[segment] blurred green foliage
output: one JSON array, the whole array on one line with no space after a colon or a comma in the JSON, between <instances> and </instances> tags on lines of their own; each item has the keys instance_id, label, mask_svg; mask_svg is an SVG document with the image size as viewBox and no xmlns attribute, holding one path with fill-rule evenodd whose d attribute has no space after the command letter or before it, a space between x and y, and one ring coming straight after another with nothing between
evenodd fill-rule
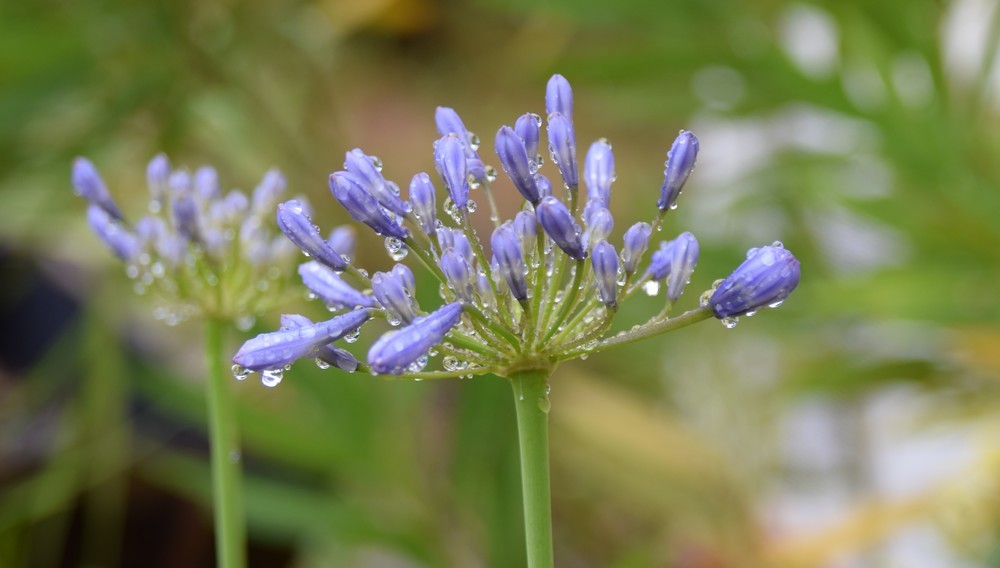
<instances>
[{"instance_id":1,"label":"blurred green foliage","mask_svg":"<svg viewBox=\"0 0 1000 568\"><path fill-rule=\"evenodd\" d=\"M650 218L667 146L678 128L693 128L702 139L703 158L664 234L690 229L702 239L702 258L691 288L703 290L737 264L745 249L779 237L803 262L803 283L786 305L727 330L712 323L560 368L553 386L553 484L557 559L562 566L826 566L847 555L876 567L885 542L907 526L930 523L956 563L1000 565L1000 437L1000 226L999 9L990 1L682 2L567 0L456 3L439 0L182 2L49 1L0 3L0 239L7 333L37 339L36 355L15 366L8 347L0 380L0 566L198 566L212 563L198 324L162 329L84 224L84 206L69 192L69 163L84 154L98 164L126 213L144 208L144 164L161 149L177 163L217 165L224 184L250 186L271 165L287 173L292 191L310 197L321 228L347 221L324 189L343 152L357 146L382 157L390 179L429 169L435 105L454 106L489 145L494 128L527 110L541 111L544 79L559 71L575 85L579 146L604 135L614 143L619 177L614 190L615 238L634 220ZM252 566L518 566L523 557L518 469L509 388L496 377L439 384L396 382L319 371L301 363L277 390L239 383ZM887 499L874 480L879 455L871 444L887 426L864 416L888 392L923 400L908 428L957 430L975 455L923 490ZM776 495L841 482L850 514L828 531L770 531ZM813 404L835 414L837 467L811 470L785 448L791 416ZM374 235L361 235L369 270L389 265ZM658 306L653 299L627 305L623 319L639 320ZM44 286L71 306L31 300ZM68 320L41 326L58 309Z\"/></svg>"}]
</instances>

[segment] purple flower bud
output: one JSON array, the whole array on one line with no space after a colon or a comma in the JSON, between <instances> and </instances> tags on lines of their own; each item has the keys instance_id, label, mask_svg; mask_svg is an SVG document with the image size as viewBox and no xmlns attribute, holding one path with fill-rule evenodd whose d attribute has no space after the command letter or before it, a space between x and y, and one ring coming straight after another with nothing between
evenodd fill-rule
<instances>
[{"instance_id":1,"label":"purple flower bud","mask_svg":"<svg viewBox=\"0 0 1000 568\"><path fill-rule=\"evenodd\" d=\"M347 283L331 269L315 261L310 261L299 266L298 271L305 286L329 307L339 309L354 309L360 307L375 307L376 303L374 299L358 291Z\"/></svg>"},{"instance_id":2,"label":"purple flower bud","mask_svg":"<svg viewBox=\"0 0 1000 568\"><path fill-rule=\"evenodd\" d=\"M581 231L572 215L566 207L559 199L550 196L540 201L536 209L536 216L542 228L555 243L570 257L577 260L582 260L586 258L586 253L581 238Z\"/></svg>"},{"instance_id":3,"label":"purple flower bud","mask_svg":"<svg viewBox=\"0 0 1000 568\"><path fill-rule=\"evenodd\" d=\"M471 264L474 262L474 252L468 239L462 231L446 227L442 227L438 229L437 235L439 246L442 253L448 250L453 249Z\"/></svg>"},{"instance_id":4,"label":"purple flower bud","mask_svg":"<svg viewBox=\"0 0 1000 568\"><path fill-rule=\"evenodd\" d=\"M524 198L533 204L539 201L538 189L533 174L530 159L522 139L509 126L502 126L497 133L495 142L496 150L503 169Z\"/></svg>"},{"instance_id":5,"label":"purple flower bud","mask_svg":"<svg viewBox=\"0 0 1000 568\"><path fill-rule=\"evenodd\" d=\"M630 275L636 270L643 254L648 246L649 239L652 232L652 228L648 223L642 222L638 222L632 226L626 231L623 241L622 257L625 273Z\"/></svg>"},{"instance_id":6,"label":"purple flower bud","mask_svg":"<svg viewBox=\"0 0 1000 568\"><path fill-rule=\"evenodd\" d=\"M344 168L354 176L368 192L372 194L381 205L400 216L404 216L412 210L411 205L400 198L397 187L385 179L376 163L377 158L364 154L362 150L355 148L345 154Z\"/></svg>"},{"instance_id":7,"label":"purple flower bud","mask_svg":"<svg viewBox=\"0 0 1000 568\"><path fill-rule=\"evenodd\" d=\"M694 168L699 148L699 141L692 132L682 130L674 142L668 153L664 171L665 177L661 191L661 196L657 204L661 211L675 208L677 199L680 194L687 179Z\"/></svg>"},{"instance_id":8,"label":"purple flower bud","mask_svg":"<svg viewBox=\"0 0 1000 568\"><path fill-rule=\"evenodd\" d=\"M356 242L356 229L351 225L340 225L332 230L327 242L332 249L342 257L352 258L354 254Z\"/></svg>"},{"instance_id":9,"label":"purple flower bud","mask_svg":"<svg viewBox=\"0 0 1000 568\"><path fill-rule=\"evenodd\" d=\"M443 341L445 336L460 320L463 308L458 302L443 306L425 317L415 320L411 325L385 334L374 343L368 353L368 364L374 372L386 374L402 374L408 366L424 355L435 345Z\"/></svg>"},{"instance_id":10,"label":"purple flower bud","mask_svg":"<svg viewBox=\"0 0 1000 568\"><path fill-rule=\"evenodd\" d=\"M198 206L194 199L191 191L190 176L185 171L177 171L170 176L171 196L171 207L172 219L176 232L190 241L200 241L201 231Z\"/></svg>"},{"instance_id":11,"label":"purple flower bud","mask_svg":"<svg viewBox=\"0 0 1000 568\"><path fill-rule=\"evenodd\" d=\"M194 189L197 196L204 201L216 199L221 195L221 190L219 185L217 172L212 166L204 166L195 171L193 183Z\"/></svg>"},{"instance_id":12,"label":"purple flower bud","mask_svg":"<svg viewBox=\"0 0 1000 568\"><path fill-rule=\"evenodd\" d=\"M610 308L614 309L617 305L617 295L618 256L613 246L605 240L601 240L594 245L591 255L591 260L598 292L602 301Z\"/></svg>"},{"instance_id":13,"label":"purple flower bud","mask_svg":"<svg viewBox=\"0 0 1000 568\"><path fill-rule=\"evenodd\" d=\"M567 120L572 121L573 102L573 94L569 83L562 75L554 74L548 82L545 96L546 104L546 110L550 117L550 121L552 114L558 112L565 116Z\"/></svg>"},{"instance_id":14,"label":"purple flower bud","mask_svg":"<svg viewBox=\"0 0 1000 568\"><path fill-rule=\"evenodd\" d=\"M549 115L548 122L549 149L553 161L557 166L567 187L574 189L579 186L579 175L577 169L576 147L574 130L570 120L558 111Z\"/></svg>"},{"instance_id":15,"label":"purple flower bud","mask_svg":"<svg viewBox=\"0 0 1000 568\"><path fill-rule=\"evenodd\" d=\"M451 134L457 135L464 145L468 143L468 132L462 120L454 109L447 107L437 107L435 114L435 120L438 132L440 136L445 137Z\"/></svg>"},{"instance_id":16,"label":"purple flower bud","mask_svg":"<svg viewBox=\"0 0 1000 568\"><path fill-rule=\"evenodd\" d=\"M587 185L588 195L588 201L598 200L607 208L610 200L611 185L615 178L614 156L612 150L611 145L602 139L592 144L589 149L585 159L584 172L584 179Z\"/></svg>"},{"instance_id":17,"label":"purple flower bud","mask_svg":"<svg viewBox=\"0 0 1000 568\"><path fill-rule=\"evenodd\" d=\"M159 211L165 202L169 187L169 179L171 172L171 168L169 160L166 155L161 153L155 156L148 164L146 174L148 186L151 194L154 211Z\"/></svg>"},{"instance_id":18,"label":"purple flower bud","mask_svg":"<svg viewBox=\"0 0 1000 568\"><path fill-rule=\"evenodd\" d=\"M371 309L360 309L333 318L329 320L301 327L262 334L245 342L233 358L233 362L249 370L257 371L279 369L303 357L307 356L319 347L333 342L357 329L371 317Z\"/></svg>"},{"instance_id":19,"label":"purple flower bud","mask_svg":"<svg viewBox=\"0 0 1000 568\"><path fill-rule=\"evenodd\" d=\"M653 252L647 272L652 280L661 280L665 278L669 275L673 258L673 251L674 241L663 241L657 251Z\"/></svg>"},{"instance_id":20,"label":"purple flower bud","mask_svg":"<svg viewBox=\"0 0 1000 568\"><path fill-rule=\"evenodd\" d=\"M286 181L284 177L278 170L272 169L265 173L261 181L254 190L251 201L252 205L252 210L255 214L263 216L269 216L279 201L285 190L286 186Z\"/></svg>"},{"instance_id":21,"label":"purple flower bud","mask_svg":"<svg viewBox=\"0 0 1000 568\"><path fill-rule=\"evenodd\" d=\"M391 319L409 325L416 317L414 300L403 280L392 273L382 272L376 272L372 278L372 289L375 297L388 313Z\"/></svg>"},{"instance_id":22,"label":"purple flower bud","mask_svg":"<svg viewBox=\"0 0 1000 568\"><path fill-rule=\"evenodd\" d=\"M363 187L354 176L346 172L336 172L329 177L329 186L334 196L351 216L356 221L364 223L370 227L378 234L403 239L409 236L408 231L389 215L369 193L365 191Z\"/></svg>"},{"instance_id":23,"label":"purple flower bud","mask_svg":"<svg viewBox=\"0 0 1000 568\"><path fill-rule=\"evenodd\" d=\"M416 283L414 275L411 269L404 264L398 263L391 269L391 274L400 281L411 298L415 297L416 291Z\"/></svg>"},{"instance_id":24,"label":"purple flower bud","mask_svg":"<svg viewBox=\"0 0 1000 568\"><path fill-rule=\"evenodd\" d=\"M453 202L457 208L464 209L468 201L469 185L465 149L460 139L455 134L450 134L435 142L435 162Z\"/></svg>"},{"instance_id":25,"label":"purple flower bud","mask_svg":"<svg viewBox=\"0 0 1000 568\"><path fill-rule=\"evenodd\" d=\"M515 217L513 221L514 232L522 247L522 251L524 258L528 258L533 252L537 236L537 222L534 212L530 211L520 211Z\"/></svg>"},{"instance_id":26,"label":"purple flower bud","mask_svg":"<svg viewBox=\"0 0 1000 568\"><path fill-rule=\"evenodd\" d=\"M167 228L165 223L160 217L148 216L144 216L137 221L135 225L135 232L141 243L146 244L153 244L164 235L167 234Z\"/></svg>"},{"instance_id":27,"label":"purple flower bud","mask_svg":"<svg viewBox=\"0 0 1000 568\"><path fill-rule=\"evenodd\" d=\"M798 260L777 242L776 245L750 249L746 260L717 287L709 302L717 318L735 317L755 311L764 306L775 307L785 300L798 284L800 276L800 265Z\"/></svg>"},{"instance_id":28,"label":"purple flower bud","mask_svg":"<svg viewBox=\"0 0 1000 568\"><path fill-rule=\"evenodd\" d=\"M476 290L483 304L490 307L495 307L496 303L496 298L489 280L485 274L479 273L476 279Z\"/></svg>"},{"instance_id":29,"label":"purple flower bud","mask_svg":"<svg viewBox=\"0 0 1000 568\"><path fill-rule=\"evenodd\" d=\"M594 200L588 202L584 209L583 216L584 223L587 229L584 240L589 247L601 240L606 240L613 230L614 222L612 215L608 209L602 205L600 200Z\"/></svg>"},{"instance_id":30,"label":"purple flower bud","mask_svg":"<svg viewBox=\"0 0 1000 568\"><path fill-rule=\"evenodd\" d=\"M693 273L699 257L699 243L691 232L684 232L675 239L671 248L670 272L667 281L667 297L671 302L676 302L682 294Z\"/></svg>"},{"instance_id":31,"label":"purple flower bud","mask_svg":"<svg viewBox=\"0 0 1000 568\"><path fill-rule=\"evenodd\" d=\"M409 196L413 207L413 211L419 222L421 228L426 235L433 235L436 229L436 191L428 174L422 172L413 176L409 188Z\"/></svg>"},{"instance_id":32,"label":"purple flower bud","mask_svg":"<svg viewBox=\"0 0 1000 568\"><path fill-rule=\"evenodd\" d=\"M455 292L459 299L468 302L473 301L474 289L474 274L471 267L465 258L460 255L453 249L449 249L442 254L440 260L440 266L442 271L450 286Z\"/></svg>"},{"instance_id":33,"label":"purple flower bud","mask_svg":"<svg viewBox=\"0 0 1000 568\"><path fill-rule=\"evenodd\" d=\"M540 128L542 121L541 117L534 113L526 113L518 118L514 127L514 131L522 140L530 163L534 164L532 169L537 171L539 159L538 149L540 138Z\"/></svg>"},{"instance_id":34,"label":"purple flower bud","mask_svg":"<svg viewBox=\"0 0 1000 568\"><path fill-rule=\"evenodd\" d=\"M136 257L142 248L138 238L102 207L95 203L91 203L88 208L88 220L92 229L111 251L120 259L127 262Z\"/></svg>"},{"instance_id":35,"label":"purple flower bud","mask_svg":"<svg viewBox=\"0 0 1000 568\"><path fill-rule=\"evenodd\" d=\"M77 193L89 201L105 210L113 219L122 221L123 217L118 207L113 200L103 180L92 162L79 156L74 162L72 173L72 181Z\"/></svg>"},{"instance_id":36,"label":"purple flower bud","mask_svg":"<svg viewBox=\"0 0 1000 568\"><path fill-rule=\"evenodd\" d=\"M317 348L307 355L312 356L326 364L334 366L346 372L354 372L358 366L358 362L354 355L343 349L336 347L332 344L328 344ZM297 314L285 314L281 316L281 327L284 331L313 325L312 321L305 317Z\"/></svg>"},{"instance_id":37,"label":"purple flower bud","mask_svg":"<svg viewBox=\"0 0 1000 568\"><path fill-rule=\"evenodd\" d=\"M538 190L540 199L551 196L553 194L551 181L545 176L541 174L535 174L535 180Z\"/></svg>"},{"instance_id":38,"label":"purple flower bud","mask_svg":"<svg viewBox=\"0 0 1000 568\"><path fill-rule=\"evenodd\" d=\"M490 264L491 274L491 280L495 283L497 294L502 296L508 294L509 288L499 262L494 254L491 258Z\"/></svg>"},{"instance_id":39,"label":"purple flower bud","mask_svg":"<svg viewBox=\"0 0 1000 568\"><path fill-rule=\"evenodd\" d=\"M276 217L278 227L287 238L305 253L321 263L337 271L343 271L348 267L347 262L341 257L340 253L332 248L326 240L322 237L305 212L303 203L297 200L291 200L284 203L279 204Z\"/></svg>"},{"instance_id":40,"label":"purple flower bud","mask_svg":"<svg viewBox=\"0 0 1000 568\"><path fill-rule=\"evenodd\" d=\"M510 289L513 296L518 300L526 300L528 289L526 279L527 268L525 264L521 246L511 222L507 222L494 230L491 240L493 254L497 262L497 268Z\"/></svg>"}]
</instances>

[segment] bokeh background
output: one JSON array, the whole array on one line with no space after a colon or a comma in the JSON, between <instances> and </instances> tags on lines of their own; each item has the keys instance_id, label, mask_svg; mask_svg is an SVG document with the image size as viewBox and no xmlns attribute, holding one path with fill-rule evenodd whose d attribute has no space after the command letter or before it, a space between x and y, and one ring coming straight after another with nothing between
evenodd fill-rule
<instances>
[{"instance_id":1,"label":"bokeh background","mask_svg":"<svg viewBox=\"0 0 1000 568\"><path fill-rule=\"evenodd\" d=\"M556 556L566 567L1000 567L1000 8L992 0L661 2L650 0L379 0L181 1L43 0L0 3L0 471L0 566L210 566L214 563L198 321L169 328L154 320L117 263L86 227L84 203L70 192L70 160L84 154L98 165L127 215L145 209L144 164L161 149L176 163L217 166L225 186L249 188L273 165L287 174L292 192L309 196L321 228L348 221L326 189L326 176L357 145L383 159L387 176L400 182L431 166L434 106L454 106L491 156L493 132L526 111L542 112L545 80L555 71L568 76L576 91L575 120L580 147L603 135L613 143L619 168L611 206L621 231L652 213L668 145L681 127L699 134L703 154L666 232L694 231L703 247L692 288L702 291L737 264L747 248L780 239L802 259L803 282L787 304L726 330L717 321L560 367L553 382L552 455ZM300 362L274 390L253 381L238 383L252 566L321 567L520 566L524 556L514 421L508 385L494 377L434 384L388 381L324 371ZM369 270L391 265L377 238L364 233L361 244ZM639 321L659 304L642 298L621 315ZM507 212L515 205L511 187L495 187ZM262 317L255 332L275 327L277 313ZM304 299L286 310L318 314ZM252 332L232 332L232 349Z\"/></svg>"}]
</instances>

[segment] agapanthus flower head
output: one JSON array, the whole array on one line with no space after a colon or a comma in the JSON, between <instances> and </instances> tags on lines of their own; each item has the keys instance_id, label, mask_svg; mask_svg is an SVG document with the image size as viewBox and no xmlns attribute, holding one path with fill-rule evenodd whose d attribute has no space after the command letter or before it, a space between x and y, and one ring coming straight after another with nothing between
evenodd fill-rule
<instances>
[{"instance_id":1,"label":"agapanthus flower head","mask_svg":"<svg viewBox=\"0 0 1000 568\"><path fill-rule=\"evenodd\" d=\"M623 232L620 251L615 245L611 192L616 173L610 145L603 138L590 145L582 172L587 191L580 196L576 144L572 89L565 78L557 75L549 82L544 101L548 141L541 141L540 115L524 112L512 127L501 126L494 141L496 155L523 200L514 211L500 212L492 193L493 170L479 155L479 143L452 108L439 107L434 116L440 138L433 142L433 164L444 192L439 200L431 176L420 172L411 179L407 203L391 185L386 199L379 164L358 150L348 151L345 169L329 176L333 195L350 215L384 237L390 258L400 260L400 249L437 281L428 284L443 300L439 307L417 305L415 273L400 261L388 272L369 274L351 257L340 275L317 259L299 267L305 286L330 309L347 312L327 322L314 323L299 316L283 319L283 329L251 340L234 359L240 374L252 369L272 374L298 358L315 358L319 365L414 378L468 377L490 372L505 376L531 369L550 369L560 362L710 318L729 318L784 299L798 281L798 262L784 249L758 251L698 304L678 316L669 315L690 282L700 252L697 239L688 231L658 247L643 266L651 235L656 234L692 171L699 144L693 134L683 131L671 146L661 199L648 195L649 222L634 222ZM652 297L666 290L663 308L644 323L613 329L619 307L642 290ZM344 333L340 318L353 315L376 335L364 362L355 363L346 345L333 345L333 341L353 342L359 332ZM318 230L296 217L302 230L285 231L303 250L317 243ZM492 231L487 242L474 228L475 200L488 205ZM556 189L542 171L537 147L547 145L554 166L547 176L557 175L564 181ZM439 201L446 215L437 214Z\"/></svg>"},{"instance_id":2,"label":"agapanthus flower head","mask_svg":"<svg viewBox=\"0 0 1000 568\"><path fill-rule=\"evenodd\" d=\"M89 201L88 218L92 229L125 265L137 293L151 297L154 303L154 315L169 324L176 324L197 313L232 321L241 327L249 327L255 317L279 302L287 291L283 278L291 270L296 249L275 227L275 205L285 186L283 177L276 171L267 172L252 201L238 189L223 194L215 168L207 167L198 168L193 175L183 168L174 169L164 154L152 158L146 169L146 178L150 194L149 213L130 224L118 208L93 164L83 157L74 161L72 180L79 194Z\"/></svg>"}]
</instances>

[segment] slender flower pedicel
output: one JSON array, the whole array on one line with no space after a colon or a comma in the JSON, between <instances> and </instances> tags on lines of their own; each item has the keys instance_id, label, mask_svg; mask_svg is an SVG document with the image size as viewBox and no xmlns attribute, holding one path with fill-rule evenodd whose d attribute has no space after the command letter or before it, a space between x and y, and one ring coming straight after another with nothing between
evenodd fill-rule
<instances>
[{"instance_id":1,"label":"slender flower pedicel","mask_svg":"<svg viewBox=\"0 0 1000 568\"><path fill-rule=\"evenodd\" d=\"M668 332L715 316L730 327L737 317L782 302L799 282L799 265L790 252L776 245L752 250L746 262L705 294L687 311L672 317L672 308L681 301L698 262L699 244L690 232L651 246L695 166L699 143L694 135L683 130L670 147L660 199L648 195L649 220L626 225L619 250L612 243L615 224L611 208L611 188L617 177L611 144L603 138L589 146L583 169L584 203L580 198L572 88L562 75L551 78L545 96L547 147L559 184L540 172L541 116L529 112L497 131L494 151L514 188L524 200L515 211L499 212L491 193L496 170L481 160L478 140L452 108L439 107L434 114L439 136L425 153L439 179L420 172L410 180L408 202L396 193L397 184L384 178L378 161L356 149L348 152L344 170L330 174L330 191L350 215L386 238L386 249L394 260L408 259L423 266L437 282L419 284L439 291L441 306L418 306L413 272L400 262L389 272L368 273L348 255L339 255L345 266L323 266L323 253L299 268L305 286L336 315L319 324L297 315L283 318L282 329L248 341L234 358L239 379L259 370L266 382L300 358L313 358L319 366L413 379L467 378L489 373L510 379L514 389L521 453L528 563L532 568L552 566L547 427L549 377L560 362ZM642 324L617 325L618 308L641 290L653 297L665 290L665 306ZM309 224L287 222L286 234L307 252L323 249ZM379 333L361 363L340 342L353 343L362 324ZM471 220L480 193L493 226L488 240L476 233ZM434 192L436 182L444 189L440 201ZM645 266L643 260L649 248L654 250Z\"/></svg>"}]
</instances>

